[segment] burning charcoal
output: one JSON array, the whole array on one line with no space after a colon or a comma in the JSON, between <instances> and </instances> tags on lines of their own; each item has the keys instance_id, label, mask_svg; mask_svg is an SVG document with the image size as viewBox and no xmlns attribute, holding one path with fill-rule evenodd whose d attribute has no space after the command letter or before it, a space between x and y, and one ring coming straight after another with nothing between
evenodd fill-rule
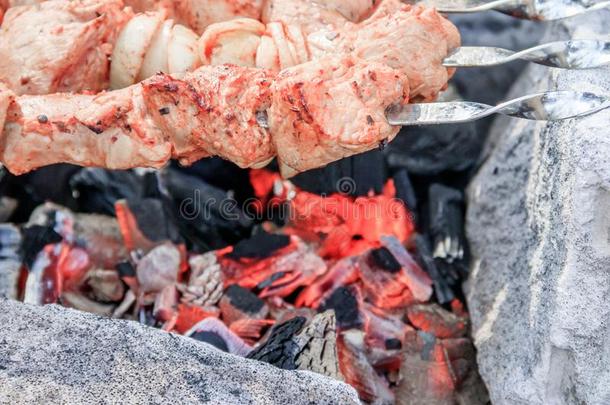
<instances>
[{"instance_id":1,"label":"burning charcoal","mask_svg":"<svg viewBox=\"0 0 610 405\"><path fill-rule=\"evenodd\" d=\"M241 356L247 356L252 350L252 348L236 335L221 321L216 318L210 317L199 322L184 334L187 336L192 336L197 333L206 332L211 332L216 334L223 339L229 351L227 352Z\"/></svg>"},{"instance_id":2,"label":"burning charcoal","mask_svg":"<svg viewBox=\"0 0 610 405\"><path fill-rule=\"evenodd\" d=\"M396 260L400 263L406 275L404 280L414 297L419 301L424 302L428 300L432 293L432 281L428 275L423 271L403 246L398 239L388 236L382 236L381 239L382 245L386 247L392 254Z\"/></svg>"},{"instance_id":3,"label":"burning charcoal","mask_svg":"<svg viewBox=\"0 0 610 405\"><path fill-rule=\"evenodd\" d=\"M453 395L454 387L449 366L445 361L442 348L437 342L433 335L422 332L409 334L405 349L403 363L401 370L402 379L396 391L397 404L412 405L425 405L429 404L454 405Z\"/></svg>"},{"instance_id":4,"label":"burning charcoal","mask_svg":"<svg viewBox=\"0 0 610 405\"><path fill-rule=\"evenodd\" d=\"M294 338L298 348L298 355L294 362L298 369L311 371L331 377L339 380L343 380L339 367L336 344L337 335L335 315L333 311L327 311L316 315Z\"/></svg>"},{"instance_id":5,"label":"burning charcoal","mask_svg":"<svg viewBox=\"0 0 610 405\"><path fill-rule=\"evenodd\" d=\"M448 404L488 404L488 397L484 386L476 370L476 361L474 348L471 341L465 338L437 339L432 335L422 331L407 333L406 337L405 350L401 372L403 377L397 389L397 397L400 404L427 404L431 403Z\"/></svg>"},{"instance_id":6,"label":"burning charcoal","mask_svg":"<svg viewBox=\"0 0 610 405\"><path fill-rule=\"evenodd\" d=\"M225 280L225 284L237 284L248 289L252 289L260 285L265 286L259 294L262 299L273 296L286 297L302 286L308 285L320 276L326 272L326 263L311 247L296 236L291 236L289 245L279 250L272 256L262 259L243 259L236 260L229 257L228 253L219 253L219 259Z\"/></svg>"},{"instance_id":7,"label":"burning charcoal","mask_svg":"<svg viewBox=\"0 0 610 405\"><path fill-rule=\"evenodd\" d=\"M18 279L22 263L19 251L22 238L20 231L16 226L9 224L0 224L0 297L5 297L13 299L17 299L18 295Z\"/></svg>"},{"instance_id":8,"label":"burning charcoal","mask_svg":"<svg viewBox=\"0 0 610 405\"><path fill-rule=\"evenodd\" d=\"M428 304L424 305L413 305L407 309L407 316L411 324L418 329L432 334L438 338L460 337L466 335L467 329L465 320L446 310L437 304Z\"/></svg>"},{"instance_id":9,"label":"burning charcoal","mask_svg":"<svg viewBox=\"0 0 610 405\"><path fill-rule=\"evenodd\" d=\"M266 329L274 324L276 320L268 319L254 319L245 318L232 322L230 325L230 330L243 339L247 344L254 344L260 340Z\"/></svg>"},{"instance_id":10,"label":"burning charcoal","mask_svg":"<svg viewBox=\"0 0 610 405\"><path fill-rule=\"evenodd\" d=\"M23 262L30 269L32 269L35 259L40 251L48 244L54 244L62 241L62 236L55 231L52 226L32 225L23 229L23 237L20 249Z\"/></svg>"},{"instance_id":11,"label":"burning charcoal","mask_svg":"<svg viewBox=\"0 0 610 405\"><path fill-rule=\"evenodd\" d=\"M220 310L216 307L210 306L204 307L193 305L188 305L180 303L177 307L177 317L175 321L174 328L177 332L183 334L189 330L200 321L210 317L218 318L220 315Z\"/></svg>"},{"instance_id":12,"label":"burning charcoal","mask_svg":"<svg viewBox=\"0 0 610 405\"><path fill-rule=\"evenodd\" d=\"M176 309L178 302L178 296L177 291L174 285L168 285L161 290L156 296L154 301L153 314L157 320L164 322L168 321L173 318L176 313Z\"/></svg>"},{"instance_id":13,"label":"burning charcoal","mask_svg":"<svg viewBox=\"0 0 610 405\"><path fill-rule=\"evenodd\" d=\"M192 256L189 260L189 264L191 271L188 283L178 285L178 289L182 292L181 303L203 306L215 305L220 299L223 293L223 286L222 273L215 252L209 252L202 255L198 255Z\"/></svg>"},{"instance_id":14,"label":"burning charcoal","mask_svg":"<svg viewBox=\"0 0 610 405\"><path fill-rule=\"evenodd\" d=\"M206 331L198 331L193 333L190 337L196 340L207 343L213 346L222 351L227 352L229 351L227 344L223 338L218 334L214 332Z\"/></svg>"},{"instance_id":15,"label":"burning charcoal","mask_svg":"<svg viewBox=\"0 0 610 405\"><path fill-rule=\"evenodd\" d=\"M426 237L418 234L415 238L415 243L417 251L417 255L420 262L433 281L435 296L440 304L445 304L453 300L455 296L445 279L440 273L432 256L430 245Z\"/></svg>"},{"instance_id":16,"label":"burning charcoal","mask_svg":"<svg viewBox=\"0 0 610 405\"><path fill-rule=\"evenodd\" d=\"M163 288L176 282L181 260L181 255L179 250L171 244L167 243L159 246L153 249L138 262L136 272L139 285L143 292L161 291Z\"/></svg>"},{"instance_id":17,"label":"burning charcoal","mask_svg":"<svg viewBox=\"0 0 610 405\"><path fill-rule=\"evenodd\" d=\"M125 292L125 288L116 270L95 269L90 271L86 274L85 281L86 285L91 289L90 295L96 300L104 302L113 302L122 300Z\"/></svg>"},{"instance_id":18,"label":"burning charcoal","mask_svg":"<svg viewBox=\"0 0 610 405\"><path fill-rule=\"evenodd\" d=\"M302 317L296 317L278 325L273 328L269 337L263 344L251 352L247 357L253 359L269 363L283 369L292 370L296 369L297 365L295 361L298 354L299 345L294 341L294 336L300 332L306 322L306 318Z\"/></svg>"},{"instance_id":19,"label":"burning charcoal","mask_svg":"<svg viewBox=\"0 0 610 405\"><path fill-rule=\"evenodd\" d=\"M263 300L250 291L235 284L228 287L225 291L219 305L224 322L229 325L238 320L243 319L263 319L269 314L269 309Z\"/></svg>"},{"instance_id":20,"label":"burning charcoal","mask_svg":"<svg viewBox=\"0 0 610 405\"><path fill-rule=\"evenodd\" d=\"M97 314L103 316L110 317L114 310L114 305L108 304L102 304L92 300L77 292L72 292L66 291L61 294L61 301L62 305L83 311Z\"/></svg>"},{"instance_id":21,"label":"burning charcoal","mask_svg":"<svg viewBox=\"0 0 610 405\"><path fill-rule=\"evenodd\" d=\"M374 263L376 265L380 268L389 272L390 273L395 273L400 272L401 266L389 250L384 247L374 249L370 252L370 256Z\"/></svg>"},{"instance_id":22,"label":"burning charcoal","mask_svg":"<svg viewBox=\"0 0 610 405\"><path fill-rule=\"evenodd\" d=\"M409 211L413 219L413 222L417 223L417 201L413 187L406 169L403 169L398 171L392 176L396 190L396 198L399 198L405 205Z\"/></svg>"},{"instance_id":23,"label":"burning charcoal","mask_svg":"<svg viewBox=\"0 0 610 405\"><path fill-rule=\"evenodd\" d=\"M340 369L345 381L357 390L361 400L368 403L393 404L395 400L394 394L389 388L387 383L384 378L378 375L366 357L365 334L362 330L350 329L340 332L337 342L338 353Z\"/></svg>"},{"instance_id":24,"label":"burning charcoal","mask_svg":"<svg viewBox=\"0 0 610 405\"><path fill-rule=\"evenodd\" d=\"M410 282L405 272L400 265L398 272L392 272L376 265L376 261L369 254L362 258L359 265L359 268L362 281L362 291L365 299L380 308L390 309L403 308L416 302L409 287Z\"/></svg>"},{"instance_id":25,"label":"burning charcoal","mask_svg":"<svg viewBox=\"0 0 610 405\"><path fill-rule=\"evenodd\" d=\"M146 251L159 244L168 241L175 243L181 243L182 239L179 234L177 229L171 219L166 213L164 209L163 204L160 200L151 198L136 200L120 200L115 203L115 208L121 231L127 249L131 251L137 249L141 249Z\"/></svg>"},{"instance_id":26,"label":"burning charcoal","mask_svg":"<svg viewBox=\"0 0 610 405\"><path fill-rule=\"evenodd\" d=\"M471 370L475 369L474 351L471 342L465 338L439 340L429 333L420 331L407 333L401 371L402 379L397 389L398 404L455 404L461 386ZM486 403L476 401L472 404ZM468 391L473 387L465 387Z\"/></svg>"},{"instance_id":27,"label":"burning charcoal","mask_svg":"<svg viewBox=\"0 0 610 405\"><path fill-rule=\"evenodd\" d=\"M463 196L460 191L440 184L432 184L429 189L429 211L430 231L433 241L433 257L444 259L448 263L464 258L463 217Z\"/></svg>"},{"instance_id":28,"label":"burning charcoal","mask_svg":"<svg viewBox=\"0 0 610 405\"><path fill-rule=\"evenodd\" d=\"M232 251L228 256L233 259L250 258L260 259L269 257L278 250L287 246L290 242L290 237L286 235L272 234L262 231L252 236L251 238L242 240L235 245Z\"/></svg>"},{"instance_id":29,"label":"burning charcoal","mask_svg":"<svg viewBox=\"0 0 610 405\"><path fill-rule=\"evenodd\" d=\"M359 277L358 269L357 265L358 261L358 257L347 257L336 262L330 269L330 270L320 277L312 284L306 287L297 298L296 305L300 307L305 306L317 309L321 302L325 301L338 287L355 282Z\"/></svg>"},{"instance_id":30,"label":"burning charcoal","mask_svg":"<svg viewBox=\"0 0 610 405\"><path fill-rule=\"evenodd\" d=\"M381 310L365 302L363 310L365 317L365 342L367 349L367 358L376 370L382 370L387 373L398 373L401 362L401 350L405 332L412 328L401 321L401 315L396 315L389 313L385 310Z\"/></svg>"},{"instance_id":31,"label":"burning charcoal","mask_svg":"<svg viewBox=\"0 0 610 405\"><path fill-rule=\"evenodd\" d=\"M322 168L310 170L297 175L290 180L300 188L311 193L322 194L329 194L341 192L356 196L366 196L371 190L376 193L380 193L386 178L386 167L383 153L378 150L373 150L362 154L349 157L333 162ZM349 178L353 186L348 189L338 189L342 183L343 180Z\"/></svg>"},{"instance_id":32,"label":"burning charcoal","mask_svg":"<svg viewBox=\"0 0 610 405\"><path fill-rule=\"evenodd\" d=\"M240 240L249 234L252 222L238 206L238 202L223 190L215 187L194 176L188 175L183 172L170 167L159 172L159 180L166 204L173 214L181 234L186 239L199 251L205 251L223 248Z\"/></svg>"},{"instance_id":33,"label":"burning charcoal","mask_svg":"<svg viewBox=\"0 0 610 405\"><path fill-rule=\"evenodd\" d=\"M362 300L357 298L358 292L353 286L349 286L345 287L340 287L334 290L334 291L324 303L320 309L322 310L333 309L335 313L338 327L341 329L362 328L363 324L363 320L360 313L359 302Z\"/></svg>"}]
</instances>

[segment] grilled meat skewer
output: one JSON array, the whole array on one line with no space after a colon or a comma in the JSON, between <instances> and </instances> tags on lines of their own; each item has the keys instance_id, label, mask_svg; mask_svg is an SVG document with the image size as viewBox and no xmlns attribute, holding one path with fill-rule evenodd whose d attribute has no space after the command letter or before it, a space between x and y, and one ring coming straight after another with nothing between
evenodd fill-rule
<instances>
[{"instance_id":1,"label":"grilled meat skewer","mask_svg":"<svg viewBox=\"0 0 610 405\"><path fill-rule=\"evenodd\" d=\"M231 66L204 66L182 76L160 74L124 89L94 95L56 94L37 96L16 96L5 87L0 92L0 126L3 130L0 140L0 161L14 174L24 173L41 166L61 162L118 169L138 167L161 167L172 157L186 164L207 156L217 155L234 162L241 167L261 167L276 155L283 174L288 177L298 172L325 165L335 160L372 149L395 136L399 128L388 124L384 116L387 106L406 102L409 88L407 76L383 64L347 56L342 58L328 57L286 69L277 74L265 69ZM257 123L256 115L266 111L270 129L261 128Z\"/></svg>"},{"instance_id":2,"label":"grilled meat skewer","mask_svg":"<svg viewBox=\"0 0 610 405\"><path fill-rule=\"evenodd\" d=\"M121 7L121 0L80 0L72 2L56 0L45 3L38 8L26 8L20 13L9 13L0 33L0 81L5 81L16 94L45 94L61 91L103 90L108 87L107 76L114 89L127 86L161 71L172 73L194 69L200 64L218 64L229 63L278 70L328 55L352 53L364 59L378 61L403 71L409 76L412 95L415 99L432 100L443 87L454 70L443 67L440 63L450 50L459 45L459 35L455 27L432 9L404 5L398 0L382 0L370 17L357 24L350 22L344 18L335 25L326 25L318 31L308 33L306 25L275 22L264 24L257 20L244 18L210 25L199 40L193 32L168 20L163 12L132 15ZM41 52L39 43L27 27L34 20L49 41ZM107 57L112 51L112 65L108 68ZM55 18L46 18L51 13Z\"/></svg>"},{"instance_id":3,"label":"grilled meat skewer","mask_svg":"<svg viewBox=\"0 0 610 405\"><path fill-rule=\"evenodd\" d=\"M377 4L368 0L260 0L124 0L125 6L130 7L137 13L151 11L164 11L169 17L201 34L208 25L219 22L241 17L253 18L264 22L279 21L287 23L309 24L313 27L348 20L352 22L358 22L370 15ZM0 23L2 19L2 14L12 7L35 5L49 0L0 0Z\"/></svg>"}]
</instances>

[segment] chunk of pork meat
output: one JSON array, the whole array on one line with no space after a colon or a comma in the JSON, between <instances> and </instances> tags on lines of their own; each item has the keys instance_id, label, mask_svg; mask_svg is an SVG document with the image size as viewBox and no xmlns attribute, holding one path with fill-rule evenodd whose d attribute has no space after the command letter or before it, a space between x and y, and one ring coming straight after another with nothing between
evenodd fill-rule
<instances>
[{"instance_id":1,"label":"chunk of pork meat","mask_svg":"<svg viewBox=\"0 0 610 405\"><path fill-rule=\"evenodd\" d=\"M0 30L0 81L5 82L16 94L45 94L64 91L79 91L86 90L99 91L108 87L109 58L117 36L122 27L131 16L131 12L123 9L122 0L56 0L28 6L8 8Z\"/></svg>"},{"instance_id":2,"label":"chunk of pork meat","mask_svg":"<svg viewBox=\"0 0 610 405\"><path fill-rule=\"evenodd\" d=\"M92 95L60 94L16 97L5 87L0 88L0 125L3 129L0 145L0 159L11 172L20 174L41 166L61 162L118 169L137 167L160 167L172 157L188 163L206 156L217 155L230 160L243 167L260 167L277 155L284 174L290 176L301 170L323 166L342 157L369 150L385 139L391 140L399 129L388 125L384 117L385 108L393 103L406 101L407 78L399 72L386 66L348 57L343 59L327 58L285 70L277 77L267 70L234 66L204 66L182 77L160 74L124 89ZM269 130L257 125L257 116L263 111L268 111Z\"/></svg>"},{"instance_id":3,"label":"chunk of pork meat","mask_svg":"<svg viewBox=\"0 0 610 405\"><path fill-rule=\"evenodd\" d=\"M385 109L392 104L407 101L408 78L399 71L380 64L346 58L335 64L323 64L322 60L299 65L280 72L274 85L273 102L269 112L269 122L281 171L284 176L289 177L299 172L322 166L339 159L376 148L380 142L392 140L400 128L389 125L385 117Z\"/></svg>"}]
</instances>

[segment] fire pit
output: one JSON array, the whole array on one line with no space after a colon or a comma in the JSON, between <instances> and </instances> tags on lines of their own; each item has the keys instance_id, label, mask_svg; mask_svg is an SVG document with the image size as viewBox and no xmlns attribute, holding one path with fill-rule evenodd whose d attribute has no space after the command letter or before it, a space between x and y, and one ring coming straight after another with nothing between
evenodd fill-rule
<instances>
[{"instance_id":1,"label":"fire pit","mask_svg":"<svg viewBox=\"0 0 610 405\"><path fill-rule=\"evenodd\" d=\"M464 232L465 201L464 190L477 165L489 119L472 124L404 130L392 144L284 180L275 164L263 169L241 169L227 161L210 157L185 168L174 162L160 170L141 169L117 171L56 164L19 177L2 171L0 209L0 292L8 298L32 305L0 300L3 321L9 328L0 335L0 380L6 381L7 392L0 392L0 402L38 402L52 396L52 402L92 402L99 391L107 402L337 403L420 404L488 404L490 399L478 371L468 308L461 286L469 275L470 255ZM498 14L455 18L466 43L526 48L536 42L541 29ZM483 90L488 104L503 98L523 63L455 77L455 90L470 98Z\"/></svg>"}]
</instances>

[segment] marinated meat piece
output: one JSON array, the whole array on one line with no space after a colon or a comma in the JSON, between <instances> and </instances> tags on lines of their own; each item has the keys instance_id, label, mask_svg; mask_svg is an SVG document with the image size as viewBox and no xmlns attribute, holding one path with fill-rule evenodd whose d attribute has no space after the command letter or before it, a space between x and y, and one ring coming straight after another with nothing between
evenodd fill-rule
<instances>
[{"instance_id":1,"label":"marinated meat piece","mask_svg":"<svg viewBox=\"0 0 610 405\"><path fill-rule=\"evenodd\" d=\"M131 17L131 13L123 8L122 0L55 0L36 5L10 8L6 13L0 31L0 81L5 82L16 94L45 94L64 91L77 91L86 90L99 91L108 87L109 57L118 34L126 21Z\"/></svg>"},{"instance_id":2,"label":"marinated meat piece","mask_svg":"<svg viewBox=\"0 0 610 405\"><path fill-rule=\"evenodd\" d=\"M160 167L171 157L171 143L163 140L162 133L148 116L142 93L142 86L133 86L128 88L97 95L54 94L43 96L20 96L9 106L0 146L1 161L15 173L23 173L37 167L60 162L66 162L86 166L99 166L113 168L124 168L144 166Z\"/></svg>"},{"instance_id":3,"label":"marinated meat piece","mask_svg":"<svg viewBox=\"0 0 610 405\"><path fill-rule=\"evenodd\" d=\"M234 18L243 17L247 17L259 20L261 17L262 6L263 0L175 0L174 5L174 10L177 21L188 26L201 35L207 26L213 23L230 20Z\"/></svg>"},{"instance_id":4,"label":"marinated meat piece","mask_svg":"<svg viewBox=\"0 0 610 405\"><path fill-rule=\"evenodd\" d=\"M376 148L381 141L393 139L400 127L388 125L385 116L385 109L392 104L407 101L408 79L403 73L380 64L367 62L352 58L326 59L299 65L279 73L273 87L273 103L269 111L269 123L282 174L287 177L312 168L322 166L339 159Z\"/></svg>"},{"instance_id":5,"label":"marinated meat piece","mask_svg":"<svg viewBox=\"0 0 610 405\"><path fill-rule=\"evenodd\" d=\"M173 156L179 159L182 164L189 164L203 157L217 155L229 160L241 167L263 167L275 156L269 131L259 126L256 120L257 113L264 111L271 105L271 86L274 76L265 70L224 65L213 67L204 67L184 76L181 80L175 79L168 75L158 75L142 83L144 99L150 115L173 145Z\"/></svg>"},{"instance_id":6,"label":"marinated meat piece","mask_svg":"<svg viewBox=\"0 0 610 405\"><path fill-rule=\"evenodd\" d=\"M302 27L305 32L309 33L334 27L339 28L346 24L349 21L336 10L323 7L320 3L308 0L267 0L263 8L261 20L265 23L276 22L280 22L286 25L296 25Z\"/></svg>"},{"instance_id":7,"label":"marinated meat piece","mask_svg":"<svg viewBox=\"0 0 610 405\"><path fill-rule=\"evenodd\" d=\"M338 48L346 53L351 52L355 56L371 61L379 62L404 72L409 78L411 99L434 100L437 96L439 91L444 89L454 70L443 67L442 62L449 52L460 45L460 35L455 26L431 8L405 5L398 0L384 0L373 15L353 29L347 27L335 41L339 42Z\"/></svg>"},{"instance_id":8,"label":"marinated meat piece","mask_svg":"<svg viewBox=\"0 0 610 405\"><path fill-rule=\"evenodd\" d=\"M274 155L268 131L256 125L256 113L269 107L271 99L269 88L273 79L264 70L224 66L201 68L180 80L167 75L159 75L139 84L120 90L91 95L58 94L43 96L23 96L10 103L0 147L1 161L16 173L23 173L40 166L60 162L67 162L88 166L99 166L118 169L133 167L161 167L172 156L187 164L204 156L218 155L244 166L255 166L267 163Z\"/></svg>"},{"instance_id":9,"label":"marinated meat piece","mask_svg":"<svg viewBox=\"0 0 610 405\"><path fill-rule=\"evenodd\" d=\"M24 173L40 166L61 162L118 169L137 167L160 167L171 157L189 163L206 156L218 155L243 167L260 167L277 155L284 175L289 176L301 170L322 166L337 159L374 148L382 140L394 138L399 128L388 125L383 113L388 105L407 100L408 79L399 72L385 66L348 57L342 59L328 58L287 69L275 77L270 71L228 65L202 67L182 77L161 74L124 89L92 95L58 94L43 96L24 96L13 98L12 91L0 89L0 107L8 105L0 147L0 160L14 173ZM261 128L257 119L268 110L269 129Z\"/></svg>"}]
</instances>

